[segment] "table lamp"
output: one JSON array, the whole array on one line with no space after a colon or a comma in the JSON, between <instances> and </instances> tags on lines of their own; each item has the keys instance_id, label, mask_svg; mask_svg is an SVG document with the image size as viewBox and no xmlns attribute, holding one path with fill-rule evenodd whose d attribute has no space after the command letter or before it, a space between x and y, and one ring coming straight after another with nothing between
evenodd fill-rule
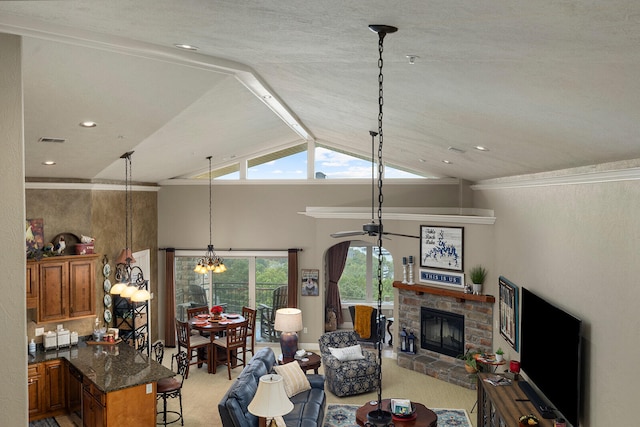
<instances>
[{"instance_id":1,"label":"table lamp","mask_svg":"<svg viewBox=\"0 0 640 427\"><path fill-rule=\"evenodd\" d=\"M277 310L276 313L274 327L275 331L281 331L280 339L280 343L283 356L283 359L293 359L298 348L298 338L297 331L303 330L302 315L301 310L296 308L283 308Z\"/></svg>"},{"instance_id":2,"label":"table lamp","mask_svg":"<svg viewBox=\"0 0 640 427\"><path fill-rule=\"evenodd\" d=\"M292 411L294 407L286 393L282 376L274 374L268 374L260 377L257 390L253 399L248 406L248 411L253 415L264 418L272 418L269 427L276 427L276 423L273 417L282 416Z\"/></svg>"}]
</instances>

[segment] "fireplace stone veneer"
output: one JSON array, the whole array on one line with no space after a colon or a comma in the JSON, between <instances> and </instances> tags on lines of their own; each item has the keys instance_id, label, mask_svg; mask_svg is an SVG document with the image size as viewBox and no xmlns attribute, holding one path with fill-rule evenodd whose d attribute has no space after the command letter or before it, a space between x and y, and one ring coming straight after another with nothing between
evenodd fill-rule
<instances>
[{"instance_id":1,"label":"fireplace stone veneer","mask_svg":"<svg viewBox=\"0 0 640 427\"><path fill-rule=\"evenodd\" d=\"M403 327L408 330L413 330L415 335L420 336L421 318L421 308L423 307L464 315L464 349L477 349L484 352L490 352L492 348L493 336L493 305L496 299L491 296L479 296L422 285L408 285L398 282L394 282L394 287L399 289L398 300L398 319L394 322L401 331ZM416 354L410 354L402 352L398 349L398 365L442 380L472 389L476 388L475 375L468 374L464 368L464 362L457 358L421 348L420 343L416 343Z\"/></svg>"}]
</instances>

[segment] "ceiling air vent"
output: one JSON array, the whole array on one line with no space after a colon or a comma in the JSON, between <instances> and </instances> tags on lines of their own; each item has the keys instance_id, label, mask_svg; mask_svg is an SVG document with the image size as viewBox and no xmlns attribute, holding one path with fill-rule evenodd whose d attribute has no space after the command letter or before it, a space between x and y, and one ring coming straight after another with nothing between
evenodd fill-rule
<instances>
[{"instance_id":1,"label":"ceiling air vent","mask_svg":"<svg viewBox=\"0 0 640 427\"><path fill-rule=\"evenodd\" d=\"M66 139L62 138L46 137L42 137L37 141L45 143L62 143L66 142Z\"/></svg>"}]
</instances>

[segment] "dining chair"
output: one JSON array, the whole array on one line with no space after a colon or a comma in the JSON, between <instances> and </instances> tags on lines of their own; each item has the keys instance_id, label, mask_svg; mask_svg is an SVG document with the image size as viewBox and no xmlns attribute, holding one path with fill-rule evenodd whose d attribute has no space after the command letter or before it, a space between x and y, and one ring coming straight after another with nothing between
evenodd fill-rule
<instances>
[{"instance_id":1,"label":"dining chair","mask_svg":"<svg viewBox=\"0 0 640 427\"><path fill-rule=\"evenodd\" d=\"M242 311L242 316L246 319L248 324L247 331L247 336L250 341L250 350L246 348L244 352L251 351L252 356L256 354L254 350L255 346L255 337L256 315L257 311L249 307L243 306Z\"/></svg>"},{"instance_id":2,"label":"dining chair","mask_svg":"<svg viewBox=\"0 0 640 427\"><path fill-rule=\"evenodd\" d=\"M157 400L163 399L163 408L162 412L157 412L158 415L162 414L162 422L157 423L166 425L176 422L180 419L181 425L184 425L184 420L182 414L182 399L181 392L184 380L188 371L189 361L186 351L180 351L172 356L171 367L172 371L174 368L174 361L176 362L177 376L160 379L157 383ZM179 401L179 411L167 411L167 399L178 397ZM177 414L176 420L167 421L167 414Z\"/></svg>"},{"instance_id":3,"label":"dining chair","mask_svg":"<svg viewBox=\"0 0 640 427\"><path fill-rule=\"evenodd\" d=\"M162 364L164 355L164 351L165 347L163 342L159 340L158 340L151 345L151 349L154 360L159 363Z\"/></svg>"},{"instance_id":4,"label":"dining chair","mask_svg":"<svg viewBox=\"0 0 640 427\"><path fill-rule=\"evenodd\" d=\"M196 307L192 307L187 309L187 317L188 317L187 321L199 315L209 315L209 310L208 306L200 306ZM207 337L211 334L193 329L191 331L191 335L201 335Z\"/></svg>"},{"instance_id":5,"label":"dining chair","mask_svg":"<svg viewBox=\"0 0 640 427\"><path fill-rule=\"evenodd\" d=\"M212 341L213 345L212 366L212 373L216 374L216 367L218 363L223 364L227 366L229 380L231 380L231 373L232 365L240 360L239 354L242 354L242 366L246 367L246 357L247 335L248 322L245 319L244 322L227 324L225 330L226 336ZM226 360L218 360L217 350L226 351Z\"/></svg>"},{"instance_id":6,"label":"dining chair","mask_svg":"<svg viewBox=\"0 0 640 427\"><path fill-rule=\"evenodd\" d=\"M190 365L197 364L199 368L206 362L210 371L212 365L208 359L211 355L211 351L212 343L210 338L199 335L191 335L190 326L188 322L184 322L176 319L176 326L178 350L179 353L183 347L187 354L189 363L186 370L185 379L188 378ZM193 361L195 351L195 359L197 360Z\"/></svg>"}]
</instances>

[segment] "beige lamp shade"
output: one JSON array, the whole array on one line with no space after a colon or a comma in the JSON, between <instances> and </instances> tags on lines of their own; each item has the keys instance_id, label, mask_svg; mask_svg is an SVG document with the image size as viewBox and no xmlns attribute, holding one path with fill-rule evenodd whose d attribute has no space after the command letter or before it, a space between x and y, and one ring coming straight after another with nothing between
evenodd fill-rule
<instances>
[{"instance_id":1,"label":"beige lamp shade","mask_svg":"<svg viewBox=\"0 0 640 427\"><path fill-rule=\"evenodd\" d=\"M124 298L130 298L135 294L138 289L136 286L130 285L128 286L126 286L122 292L120 294L121 297Z\"/></svg>"},{"instance_id":2,"label":"beige lamp shade","mask_svg":"<svg viewBox=\"0 0 640 427\"><path fill-rule=\"evenodd\" d=\"M149 292L145 289L138 289L131 297L131 301L134 302L142 302L147 301L151 299L151 296Z\"/></svg>"},{"instance_id":3,"label":"beige lamp shade","mask_svg":"<svg viewBox=\"0 0 640 427\"><path fill-rule=\"evenodd\" d=\"M248 407L248 411L252 414L259 417L270 418L284 415L292 411L294 407L286 393L282 376L274 374L268 374L260 377L257 390L255 395Z\"/></svg>"},{"instance_id":4,"label":"beige lamp shade","mask_svg":"<svg viewBox=\"0 0 640 427\"><path fill-rule=\"evenodd\" d=\"M120 295L124 289L128 286L128 283L126 282L119 282L112 286L110 290L110 293L116 295Z\"/></svg>"},{"instance_id":5,"label":"beige lamp shade","mask_svg":"<svg viewBox=\"0 0 640 427\"><path fill-rule=\"evenodd\" d=\"M299 331L303 329L302 314L301 310L296 308L283 308L277 310L274 325L274 329L278 331L287 332L295 332Z\"/></svg>"}]
</instances>

